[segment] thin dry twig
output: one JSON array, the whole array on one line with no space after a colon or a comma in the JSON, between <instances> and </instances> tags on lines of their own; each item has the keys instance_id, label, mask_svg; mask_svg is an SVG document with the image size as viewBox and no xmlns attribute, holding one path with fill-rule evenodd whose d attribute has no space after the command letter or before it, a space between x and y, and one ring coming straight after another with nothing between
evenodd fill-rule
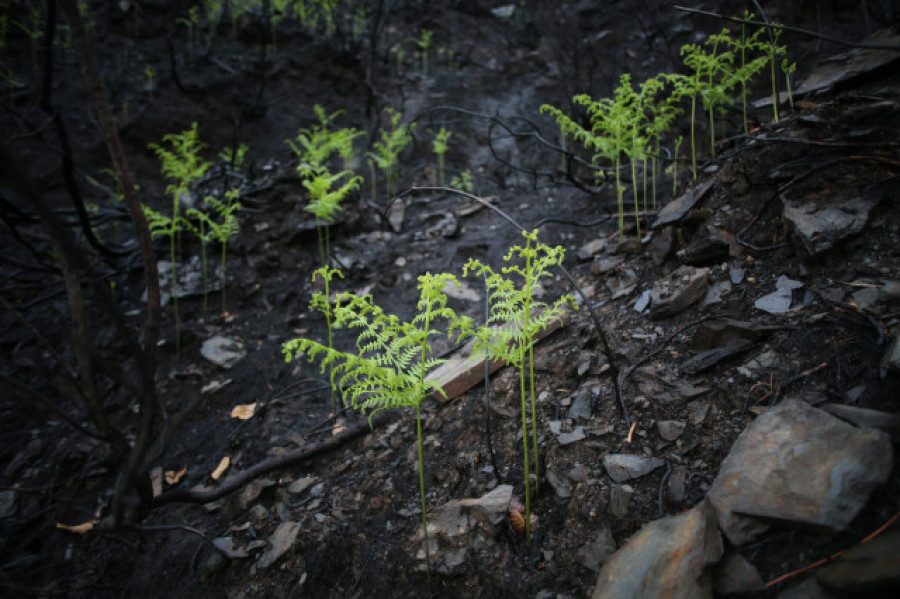
<instances>
[{"instance_id":1,"label":"thin dry twig","mask_svg":"<svg viewBox=\"0 0 900 599\"><path fill-rule=\"evenodd\" d=\"M826 564L838 558L851 549L853 547L843 549L825 558L819 560L813 563L782 575L766 583L765 587L769 588L811 570ZM867 536L860 540L859 545L866 544L881 534L900 519L900 512L896 512L890 519L877 529Z\"/></svg>"}]
</instances>

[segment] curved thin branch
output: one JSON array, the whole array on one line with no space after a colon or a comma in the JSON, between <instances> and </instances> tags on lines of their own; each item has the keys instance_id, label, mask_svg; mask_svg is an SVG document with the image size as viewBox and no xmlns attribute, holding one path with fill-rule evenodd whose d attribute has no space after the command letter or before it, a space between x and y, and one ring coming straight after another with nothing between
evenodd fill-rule
<instances>
[{"instance_id":1,"label":"curved thin branch","mask_svg":"<svg viewBox=\"0 0 900 599\"><path fill-rule=\"evenodd\" d=\"M243 471L225 479L219 487L208 491L196 491L185 489L177 489L163 493L153 499L152 507L156 508L171 503L193 503L202 504L214 501L235 491L265 473L323 454L365 434L386 423L394 417L393 412L381 412L369 419L364 419L348 427L341 433L320 442L296 448L283 454L266 459Z\"/></svg>"}]
</instances>

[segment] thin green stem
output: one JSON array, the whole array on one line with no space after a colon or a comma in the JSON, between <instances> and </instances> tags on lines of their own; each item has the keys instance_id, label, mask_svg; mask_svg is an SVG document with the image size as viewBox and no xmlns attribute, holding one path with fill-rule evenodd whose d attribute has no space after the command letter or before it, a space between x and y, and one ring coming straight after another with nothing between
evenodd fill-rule
<instances>
[{"instance_id":1,"label":"thin green stem","mask_svg":"<svg viewBox=\"0 0 900 599\"><path fill-rule=\"evenodd\" d=\"M530 479L529 458L526 406L525 400L526 396L525 377L525 371L523 366L520 371L521 418L522 422L523 454L524 477L525 491L525 521L526 543L530 550L532 540L531 535L530 517L531 511ZM524 367L525 354L526 350L524 344L520 349L520 362Z\"/></svg>"}]
</instances>

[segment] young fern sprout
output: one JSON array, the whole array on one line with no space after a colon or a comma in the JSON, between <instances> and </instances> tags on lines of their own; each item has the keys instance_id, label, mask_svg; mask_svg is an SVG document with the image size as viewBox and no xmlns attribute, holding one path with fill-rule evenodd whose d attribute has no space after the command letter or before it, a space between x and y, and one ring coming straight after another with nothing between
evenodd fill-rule
<instances>
[{"instance_id":1,"label":"young fern sprout","mask_svg":"<svg viewBox=\"0 0 900 599\"><path fill-rule=\"evenodd\" d=\"M727 29L723 29L719 34L711 35L704 41L704 45L712 48L708 54L703 47L693 44L688 44L682 47L681 52L684 64L694 71L687 83L692 87L692 155L695 154L693 137L696 97L699 93L703 105L708 113L710 132L710 153L715 158L715 130L714 111L720 106L731 102L730 91L736 82L734 78L734 54L730 51L719 52L721 45L734 46ZM694 157L695 179L696 177L696 161Z\"/></svg>"},{"instance_id":2,"label":"young fern sprout","mask_svg":"<svg viewBox=\"0 0 900 599\"><path fill-rule=\"evenodd\" d=\"M789 105L793 110L794 106L792 91L791 80L792 74L796 71L797 65L795 62L790 62L786 59L782 59L781 66L782 71L785 75L786 87L788 95Z\"/></svg>"},{"instance_id":3,"label":"young fern sprout","mask_svg":"<svg viewBox=\"0 0 900 599\"><path fill-rule=\"evenodd\" d=\"M200 19L199 6L194 6L189 9L188 18L183 17L176 19L176 23L184 24L187 29L188 51L189 62L193 64L194 58L194 39L196 27L198 26Z\"/></svg>"},{"instance_id":4,"label":"young fern sprout","mask_svg":"<svg viewBox=\"0 0 900 599\"><path fill-rule=\"evenodd\" d=\"M560 110L550 105L541 105L540 113L548 113L553 116L561 130L574 139L583 143L586 148L594 152L591 162L598 163L602 158L611 161L614 166L617 198L619 233L621 239L624 235L624 188L621 184L620 172L622 155L631 156L637 140L635 94L631 86L629 74L623 74L620 79L620 86L616 89L614 98L592 99L588 94L580 94L573 98L574 103L584 106L590 118L590 130L586 129ZM636 218L638 217L635 197Z\"/></svg>"},{"instance_id":5,"label":"young fern sprout","mask_svg":"<svg viewBox=\"0 0 900 599\"><path fill-rule=\"evenodd\" d=\"M149 96L152 101L153 97L153 93L155 90L155 79L157 72L149 63L144 66L144 73L147 79L147 84L146 88Z\"/></svg>"},{"instance_id":6,"label":"young fern sprout","mask_svg":"<svg viewBox=\"0 0 900 599\"><path fill-rule=\"evenodd\" d=\"M431 40L433 32L424 28L421 33L421 38L412 40L418 48L417 55L421 58L422 64L422 70L423 76L427 77L428 73L428 55L431 44Z\"/></svg>"},{"instance_id":7,"label":"young fern sprout","mask_svg":"<svg viewBox=\"0 0 900 599\"><path fill-rule=\"evenodd\" d=\"M315 270L312 276L313 284L317 278L321 278L323 283L324 293L314 293L310 303L310 307L318 310L325 315L327 332L327 347L333 351L333 316L330 295L331 291L330 286L331 282L335 276L344 277L343 273L340 270L331 268L327 265L323 265L319 269ZM331 386L331 398L332 410L335 414L337 410L336 389L334 385Z\"/></svg>"},{"instance_id":8,"label":"young fern sprout","mask_svg":"<svg viewBox=\"0 0 900 599\"><path fill-rule=\"evenodd\" d=\"M778 41L782 33L782 28L771 26L767 28L769 29L772 41L767 42L760 39L762 36L756 40L755 49L761 52L765 55L770 67L772 94L773 114L775 123L779 122L779 118L778 107L779 101L776 78L776 64L778 57L784 56L788 48L778 45Z\"/></svg>"},{"instance_id":9,"label":"young fern sprout","mask_svg":"<svg viewBox=\"0 0 900 599\"><path fill-rule=\"evenodd\" d=\"M310 203L303 209L315 215L318 238L319 257L321 266L326 266L329 260L330 252L329 225L333 222L335 213L340 209L340 205L350 192L359 188L362 178L352 174L352 171L343 171L333 175L326 170L322 169L302 182L309 193ZM344 181L339 187L333 187L343 179Z\"/></svg>"},{"instance_id":10,"label":"young fern sprout","mask_svg":"<svg viewBox=\"0 0 900 599\"><path fill-rule=\"evenodd\" d=\"M419 297L416 316L409 322L401 321L397 316L385 314L369 295L362 297L347 293L340 294L333 310L335 323L346 327L360 329L356 343L356 353L341 352L315 341L299 338L287 342L282 346L286 361L305 353L311 361L320 356L322 372L330 369L330 380L333 387L342 393L344 402L372 418L379 411L391 408L414 407L417 426L417 439L419 486L426 564L430 574L430 550L428 538L421 404L425 398L436 392L443 392L440 382L427 380L427 374L445 361L430 355L429 338L438 335L469 334L473 327L467 317L459 317L447 305L447 297L443 290L448 284L458 284L454 276L447 273L435 275L427 273L419 277ZM435 325L439 318L450 323L445 333L439 332Z\"/></svg>"},{"instance_id":11,"label":"young fern sprout","mask_svg":"<svg viewBox=\"0 0 900 599\"><path fill-rule=\"evenodd\" d=\"M438 162L438 185L443 187L445 184L445 155L449 148L448 141L452 134L451 132L442 127L435 137L432 142L433 152L436 154Z\"/></svg>"},{"instance_id":12,"label":"young fern sprout","mask_svg":"<svg viewBox=\"0 0 900 599\"><path fill-rule=\"evenodd\" d=\"M469 193L473 193L474 187L473 180L471 172L467 169L452 178L450 184L452 188L458 189Z\"/></svg>"},{"instance_id":13,"label":"young fern sprout","mask_svg":"<svg viewBox=\"0 0 900 599\"><path fill-rule=\"evenodd\" d=\"M329 230L323 223L328 224L332 223L336 212L340 209L340 205L350 192L358 188L363 179L348 169L332 175L329 169L329 160L334 153L340 155L346 164L351 161L353 153L353 140L364 134L353 128L346 128L332 131L328 128L343 111L336 111L329 115L322 106L316 104L314 108L319 123L309 128L300 130L295 140L285 140L300 160L297 170L303 179L303 184L309 193L310 203L304 209L316 217L320 265L324 267L328 264L330 249Z\"/></svg>"},{"instance_id":14,"label":"young fern sprout","mask_svg":"<svg viewBox=\"0 0 900 599\"><path fill-rule=\"evenodd\" d=\"M213 197L206 197L203 203L210 206L215 213L215 218L201 210L189 209L186 214L197 221L199 226L193 228L201 242L201 253L204 284L204 301L203 312L206 313L208 289L206 244L210 242L220 242L220 274L221 308L222 314L226 313L226 266L227 244L228 240L240 232L240 224L235 214L243 207L240 203L235 201L240 195L239 190L235 189L225 193L226 201L223 202Z\"/></svg>"},{"instance_id":15,"label":"young fern sprout","mask_svg":"<svg viewBox=\"0 0 900 599\"><path fill-rule=\"evenodd\" d=\"M162 164L161 171L164 177L173 181L166 189L166 193L172 195L172 214L169 225L171 271L172 279L172 296L176 327L176 348L180 350L180 317L178 308L176 260L176 237L183 224L180 208L181 197L188 195L190 186L201 178L213 164L201 158L199 153L205 146L198 138L197 123L194 121L191 128L179 134L168 134L163 136L163 145L152 143L148 146L156 153Z\"/></svg>"},{"instance_id":16,"label":"young fern sprout","mask_svg":"<svg viewBox=\"0 0 900 599\"><path fill-rule=\"evenodd\" d=\"M673 198L677 193L678 177L678 167L680 146L683 142L683 136L678 136L674 143L672 167Z\"/></svg>"},{"instance_id":17,"label":"young fern sprout","mask_svg":"<svg viewBox=\"0 0 900 599\"><path fill-rule=\"evenodd\" d=\"M564 295L551 305L534 300L534 293L542 278L550 276L549 269L563 261L564 249L560 246L553 248L537 242L538 231L522 231L525 246L513 246L504 258L506 262L516 262L504 267L500 274L478 260L470 259L464 268L464 276L471 274L486 278L489 293L490 313L488 321L473 333L477 340L473 353L501 360L518 368L520 376L520 388L525 496L525 523L527 545L531 547L531 496L530 465L532 452L535 476L535 491L539 491L540 473L535 396L533 343L535 334L562 317L567 302L575 306L573 296ZM531 415L530 451L527 418L529 398ZM511 274L517 281L506 277ZM526 370L529 383L526 387Z\"/></svg>"},{"instance_id":18,"label":"young fern sprout","mask_svg":"<svg viewBox=\"0 0 900 599\"><path fill-rule=\"evenodd\" d=\"M397 190L399 155L409 144L412 140L412 133L416 126L416 122L406 125L402 124L403 113L387 107L386 112L391 122L390 131L381 130L381 139L373 144L374 152L367 152L366 156L371 162L384 172L386 187L386 192L389 198L395 197ZM372 183L374 190L375 182L374 177Z\"/></svg>"}]
</instances>

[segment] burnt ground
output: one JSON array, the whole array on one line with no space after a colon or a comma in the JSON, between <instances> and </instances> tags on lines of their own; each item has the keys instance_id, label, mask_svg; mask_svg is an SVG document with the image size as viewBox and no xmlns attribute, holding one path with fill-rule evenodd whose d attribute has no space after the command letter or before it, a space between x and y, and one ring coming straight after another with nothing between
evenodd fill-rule
<instances>
[{"instance_id":1,"label":"burnt ground","mask_svg":"<svg viewBox=\"0 0 900 599\"><path fill-rule=\"evenodd\" d=\"M683 148L680 191L709 182L711 190L684 218L639 242L617 243L613 185L578 187L562 170L555 125L537 112L543 102L567 108L573 93L608 94L625 70L636 78L678 69L678 48L722 27L720 22L648 2L521 3L509 18L491 14L492 3L396 3L374 36L355 38L345 30L328 39L285 21L273 47L262 17L250 15L233 38L226 23L189 58L175 3L156 1L124 16L104 3L90 3L92 40L143 202L162 209L166 184L148 144L197 122L210 160L219 148L248 144L247 164L235 174L219 163L195 191L208 194L239 183L242 192L241 233L228 245L226 313L213 293L205 315L200 295L181 300L181 348L176 351L172 306L165 306L156 381L167 419L158 421L147 467L186 473L172 489L216 485L209 476L225 455L236 473L274 455L327 439L360 416L332 414L327 384L314 363L284 362L280 344L298 335L323 339L325 323L308 308L317 256L315 229L286 139L313 122L313 105L344 111L337 124L366 130L369 148L388 105L418 124L414 141L400 159L400 189L433 186L437 177L429 130L450 129L447 178L469 169L476 193L567 252L565 265L585 292L611 348L606 356L595 323L584 307L535 348L542 468L557 478L534 501L542 540L535 556L511 526L503 528L486 551L474 551L454 574L425 577L412 540L419 522L414 420L409 410L335 449L262 475L252 489L206 505L170 503L151 510L141 530L69 532L56 527L106 516L121 463L109 444L78 431L46 406L48 401L91 430L91 420L67 371L75 362L68 305L60 273L29 204L4 182L2 365L3 510L0 585L11 596L461 596L586 596L597 578L578 553L607 529L620 546L646 522L690 508L703 497L734 440L760 410L788 396L897 412L897 373L879 364L897 324L896 301L864 303L852 293L900 279L896 185L900 79L887 67L808 98L775 124L767 107L752 110L754 131L742 137L738 113L724 115L717 161L702 144L700 178L692 182ZM419 191L405 195L402 226L390 228L383 188L373 200L367 183L344 207L330 233L345 275L337 290L368 291L387 312L412 317L418 274L460 271L469 256L497 266L521 234L493 212L448 191ZM76 56L60 43L54 49L50 112L38 100L43 72L23 34L11 33L4 49L17 77L5 91L2 116L4 150L66 223L75 223L57 135L47 116L59 110L71 139L79 188L92 206L96 232L111 244L127 243L134 235L124 210L84 176L115 186L101 171L110 165ZM480 497L502 482L523 493L517 374L507 367L490 381L490 429L481 385L454 400L423 403L429 510L455 499ZM897 512L895 475L845 532L827 533L778 529L741 551L767 581L852 545ZM137 371L96 292L97 278L85 282L98 384L109 418L130 437L136 430ZM811 257L781 215L787 197L821 203L859 197L875 203L862 231ZM640 295L683 263L678 253L710 239L722 240L690 260L707 268L721 301L696 305L655 321L633 308ZM897 3L832 2L817 9L783 8L769 18L853 41L897 22ZM684 362L703 349L702 319L735 318L769 331L742 354L686 375ZM113 290L130 329L138 331L145 305L138 252L107 262L82 241L84 255ZM668 466L629 483L626 499L612 499L600 459L609 452L665 457ZM841 46L797 33L784 34L800 80ZM299 522L300 534L280 560L266 570L253 565L281 521ZM201 343L216 334L238 341L246 355L226 371L200 356ZM783 275L801 282L789 311L772 315L753 307ZM416 64L411 41L432 30L434 45L427 75ZM579 423L565 418L574 397L589 388L592 417ZM225 558L209 541L228 536L251 557ZM656 422L682 420L687 428L675 442L661 440ZM549 422L570 433L580 423L587 437L563 447ZM451 299L454 309L479 319L480 300ZM623 402L635 425L632 441L611 372L622 375ZM290 482L316 476L319 487L292 496ZM248 421L230 417L234 405L260 403ZM660 206L673 198L668 175L659 181ZM548 300L567 288L561 277L543 289ZM598 239L603 249L579 259L578 249ZM158 71L153 92L147 90L146 64ZM732 2L715 9L737 15L744 3ZM743 279L726 287L733 269L743 269ZM368 178L365 162L358 158L353 168ZM676 129L686 136L689 122L682 116ZM25 18L20 2L8 14ZM199 250L185 241L183 257ZM337 344L352 342L339 330Z\"/></svg>"}]
</instances>

